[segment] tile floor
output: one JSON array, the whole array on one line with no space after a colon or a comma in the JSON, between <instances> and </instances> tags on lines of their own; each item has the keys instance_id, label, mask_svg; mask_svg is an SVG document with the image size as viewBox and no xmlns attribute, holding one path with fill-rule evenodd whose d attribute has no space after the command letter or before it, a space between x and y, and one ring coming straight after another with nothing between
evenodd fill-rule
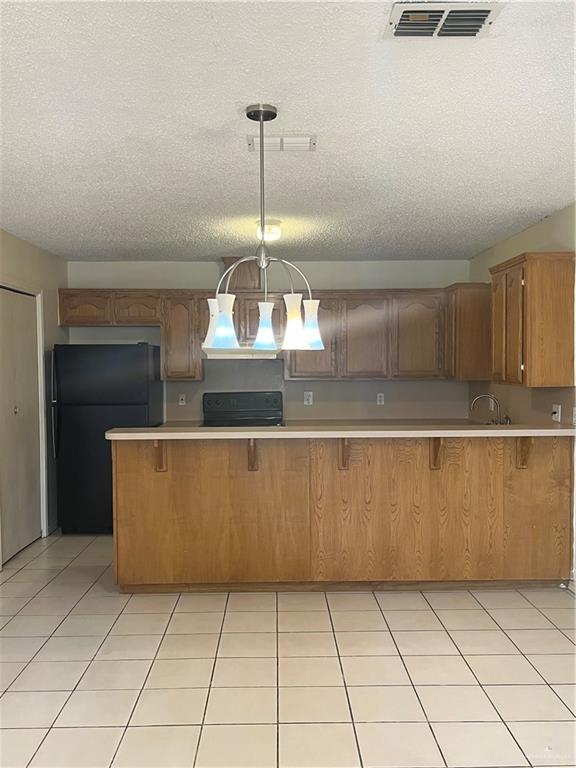
<instances>
[{"instance_id":1,"label":"tile floor","mask_svg":"<svg viewBox=\"0 0 576 768\"><path fill-rule=\"evenodd\" d=\"M9 562L0 574L0 764L4 768L51 766L55 768L269 768L406 768L522 766L575 766L576 661L574 596L567 589L342 592L338 593L268 593L119 595L111 581L111 540L107 537L51 537L32 545Z\"/></svg>"}]
</instances>

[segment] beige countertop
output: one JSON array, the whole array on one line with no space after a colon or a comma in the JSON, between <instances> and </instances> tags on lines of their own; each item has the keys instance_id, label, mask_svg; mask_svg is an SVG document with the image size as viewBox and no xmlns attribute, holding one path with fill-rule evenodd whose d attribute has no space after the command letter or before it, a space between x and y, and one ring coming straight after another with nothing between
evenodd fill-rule
<instances>
[{"instance_id":1,"label":"beige countertop","mask_svg":"<svg viewBox=\"0 0 576 768\"><path fill-rule=\"evenodd\" d=\"M408 438L431 437L516 437L531 436L535 437L576 436L576 427L565 425L535 426L523 424L501 425L489 425L468 420L404 420L368 420L364 421L324 420L288 421L284 426L272 427L204 427L198 422L169 422L157 427L131 428L115 428L106 432L107 440L162 440L265 439L347 438Z\"/></svg>"}]
</instances>

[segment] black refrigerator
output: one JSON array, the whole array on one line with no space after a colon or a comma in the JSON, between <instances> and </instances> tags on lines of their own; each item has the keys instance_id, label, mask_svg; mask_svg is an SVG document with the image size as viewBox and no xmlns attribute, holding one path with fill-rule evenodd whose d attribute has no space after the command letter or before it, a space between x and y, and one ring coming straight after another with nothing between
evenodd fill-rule
<instances>
[{"instance_id":1,"label":"black refrigerator","mask_svg":"<svg viewBox=\"0 0 576 768\"><path fill-rule=\"evenodd\" d=\"M161 424L163 417L163 388L160 379L160 363L159 348L145 343L111 345L56 345L53 350L52 367L52 426L53 450L57 466L57 493L58 521L63 533L110 533L112 529L112 475L110 442L105 439L105 431L115 427L145 427Z\"/></svg>"}]
</instances>

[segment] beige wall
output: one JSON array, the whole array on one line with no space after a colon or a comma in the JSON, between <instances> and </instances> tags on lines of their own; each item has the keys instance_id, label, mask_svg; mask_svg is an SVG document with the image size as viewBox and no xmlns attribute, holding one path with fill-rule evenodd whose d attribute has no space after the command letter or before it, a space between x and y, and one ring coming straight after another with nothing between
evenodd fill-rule
<instances>
[{"instance_id":1,"label":"beige wall","mask_svg":"<svg viewBox=\"0 0 576 768\"><path fill-rule=\"evenodd\" d=\"M0 284L41 295L43 311L43 326L45 357L45 382L46 402L49 403L49 352L55 343L65 343L69 340L67 330L58 326L58 303L57 294L58 288L67 285L67 264L63 259L17 238L4 230L0 230ZM47 465L48 497L48 518L50 531L57 526L55 468L50 449L48 450ZM46 415L47 445L51 446L50 417L49 411ZM19 333L16 327L13 332Z\"/></svg>"},{"instance_id":2,"label":"beige wall","mask_svg":"<svg viewBox=\"0 0 576 768\"><path fill-rule=\"evenodd\" d=\"M541 222L497 244L476 256L470 263L470 279L484 281L490 278L489 267L524 252L533 251L571 251L575 249L575 230L576 210L573 204L540 221ZM547 424L553 423L550 416L554 403L562 406L562 423L572 424L576 390L572 388L544 388L532 389L521 387L481 382L474 382L469 389L471 398L482 392L491 392L499 398L506 413L510 415L514 423ZM480 415L488 416L488 412L483 405Z\"/></svg>"}]
</instances>

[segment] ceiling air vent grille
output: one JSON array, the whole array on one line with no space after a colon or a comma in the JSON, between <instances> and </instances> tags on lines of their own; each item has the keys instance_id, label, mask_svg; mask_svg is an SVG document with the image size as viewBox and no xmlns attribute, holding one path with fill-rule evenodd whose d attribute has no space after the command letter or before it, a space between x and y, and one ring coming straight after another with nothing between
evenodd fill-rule
<instances>
[{"instance_id":1,"label":"ceiling air vent grille","mask_svg":"<svg viewBox=\"0 0 576 768\"><path fill-rule=\"evenodd\" d=\"M422 2L394 3L385 34L387 37L405 38L441 37L452 38L477 38L487 35L496 15L501 11L501 4L490 2L483 3L479 2L449 3Z\"/></svg>"}]
</instances>

